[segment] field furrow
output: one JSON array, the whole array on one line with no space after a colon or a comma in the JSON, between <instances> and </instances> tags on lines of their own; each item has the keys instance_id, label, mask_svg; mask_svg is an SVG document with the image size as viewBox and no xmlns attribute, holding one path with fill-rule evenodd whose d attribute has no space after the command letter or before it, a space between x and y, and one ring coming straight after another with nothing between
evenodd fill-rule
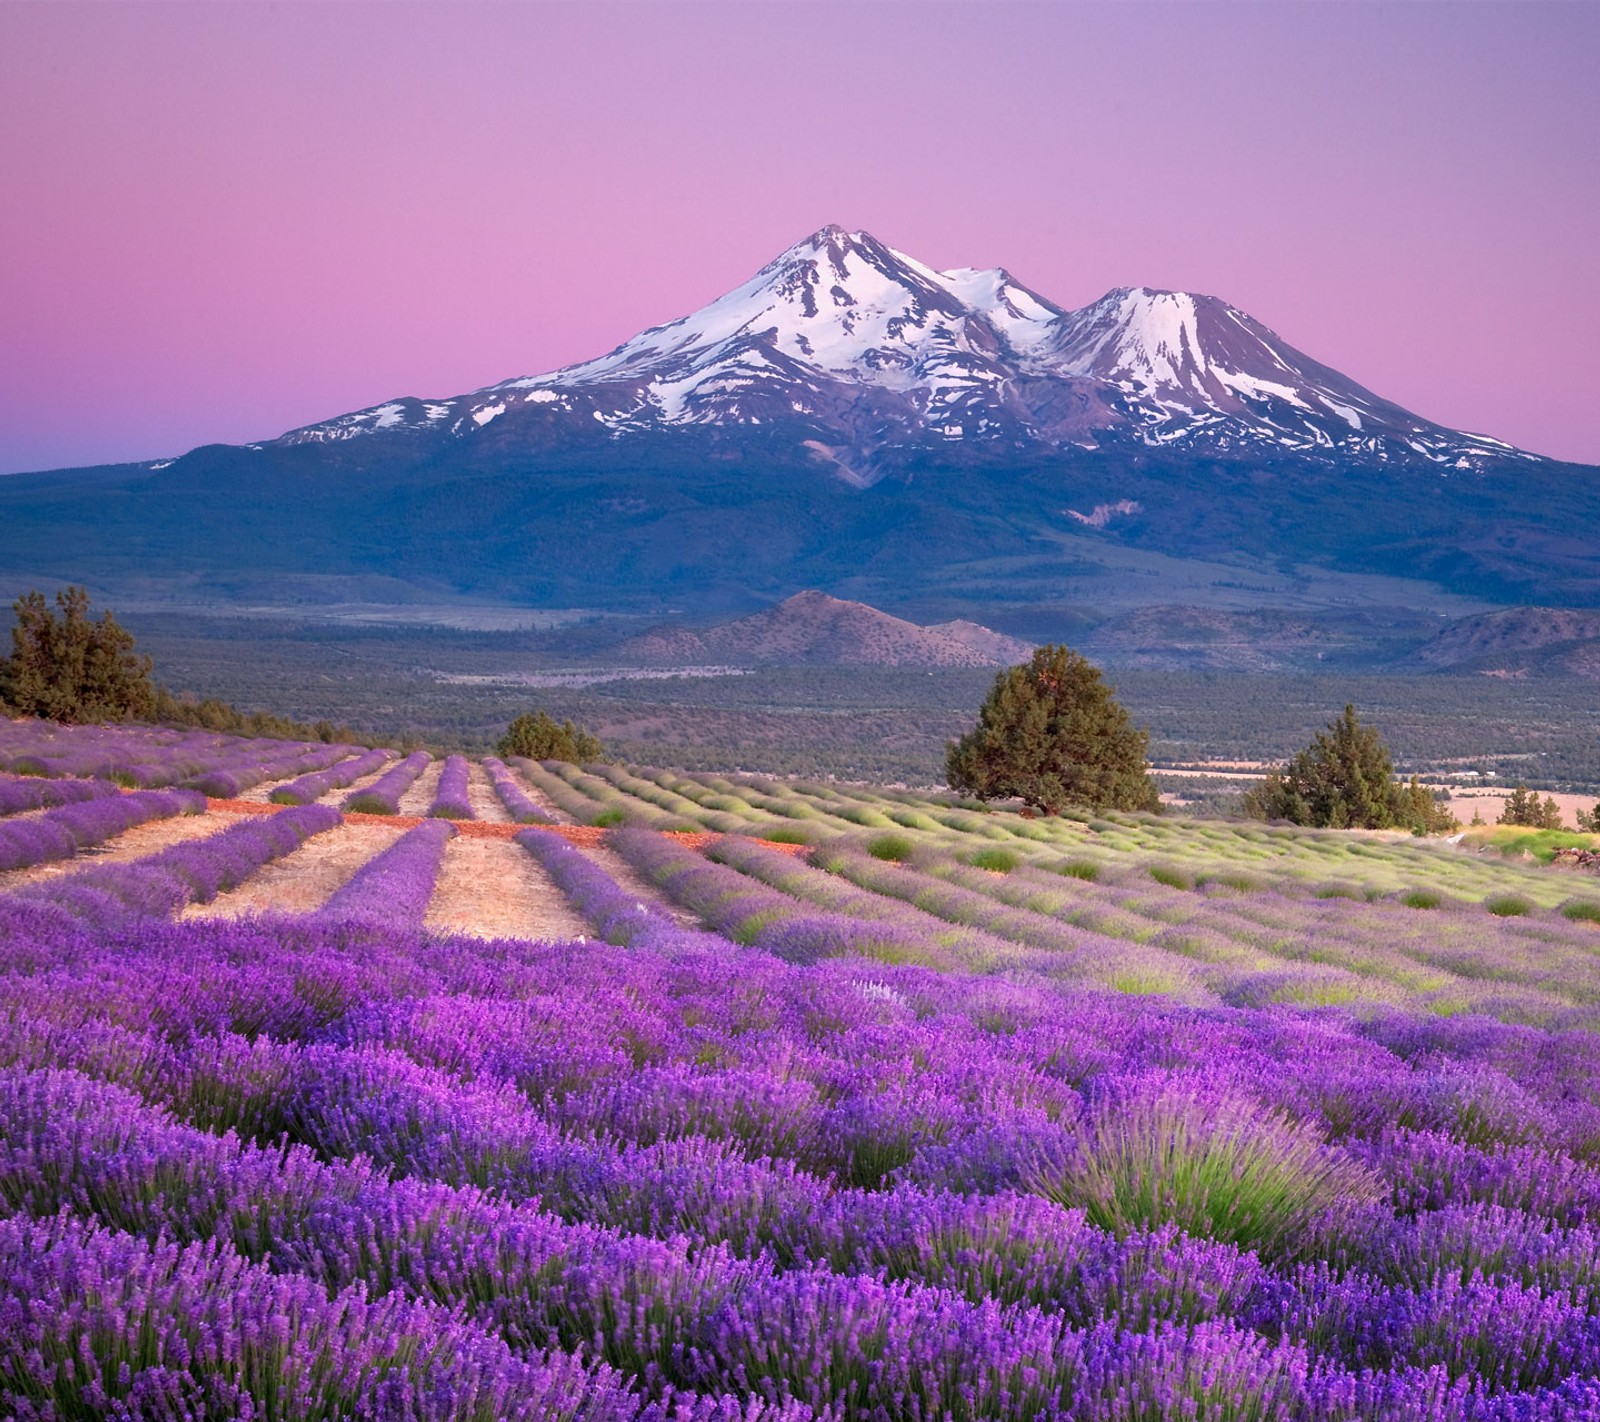
<instances>
[{"instance_id":1,"label":"field furrow","mask_svg":"<svg viewBox=\"0 0 1600 1422\"><path fill-rule=\"evenodd\" d=\"M209 904L190 904L180 915L185 918L223 918L264 913L311 913L321 908L363 865L392 844L404 832L378 823L346 823L311 839L286 856L267 865L234 890L224 892Z\"/></svg>"},{"instance_id":2,"label":"field furrow","mask_svg":"<svg viewBox=\"0 0 1600 1422\"><path fill-rule=\"evenodd\" d=\"M512 840L480 838L460 835L446 846L442 865L428 908L425 925L430 931L543 941L561 941L593 936L593 930L529 854Z\"/></svg>"}]
</instances>

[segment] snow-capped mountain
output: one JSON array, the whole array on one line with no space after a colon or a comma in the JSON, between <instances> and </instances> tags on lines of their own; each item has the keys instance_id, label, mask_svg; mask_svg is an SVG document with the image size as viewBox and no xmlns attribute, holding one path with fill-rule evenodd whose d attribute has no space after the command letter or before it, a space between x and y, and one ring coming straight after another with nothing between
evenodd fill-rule
<instances>
[{"instance_id":1,"label":"snow-capped mountain","mask_svg":"<svg viewBox=\"0 0 1600 1422\"><path fill-rule=\"evenodd\" d=\"M735 290L690 316L646 331L597 359L442 400L401 399L294 431L273 443L295 445L400 431L547 443L635 435L676 427L772 428L855 482L872 483L884 451L958 445L1048 451L1136 444L1241 454L1254 450L1479 469L1506 458L1535 459L1498 441L1445 428L1417 417L1295 350L1264 325L1214 297L1139 288L1119 288L1082 310L1066 311L999 269L937 271L867 235L829 225L792 247Z\"/></svg>"}]
</instances>

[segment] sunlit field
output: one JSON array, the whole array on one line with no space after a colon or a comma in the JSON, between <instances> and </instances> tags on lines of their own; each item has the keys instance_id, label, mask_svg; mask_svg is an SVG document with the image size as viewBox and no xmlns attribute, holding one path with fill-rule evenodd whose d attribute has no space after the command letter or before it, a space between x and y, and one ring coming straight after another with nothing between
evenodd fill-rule
<instances>
[{"instance_id":1,"label":"sunlit field","mask_svg":"<svg viewBox=\"0 0 1600 1422\"><path fill-rule=\"evenodd\" d=\"M1101 1419L1576 1419L1600 1415L1600 879L1541 863L1537 836L1435 839L1125 814L1037 818L944 796L826 783L414 754L178 733L4 723L0 747L0 1415L22 1418Z\"/></svg>"}]
</instances>

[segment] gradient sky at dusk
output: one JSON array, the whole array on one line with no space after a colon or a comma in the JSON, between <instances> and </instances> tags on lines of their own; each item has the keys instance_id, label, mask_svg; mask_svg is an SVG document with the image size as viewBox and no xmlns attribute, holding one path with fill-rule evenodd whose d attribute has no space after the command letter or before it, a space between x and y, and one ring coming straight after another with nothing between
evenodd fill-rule
<instances>
[{"instance_id":1,"label":"gradient sky at dusk","mask_svg":"<svg viewBox=\"0 0 1600 1422\"><path fill-rule=\"evenodd\" d=\"M0 472L172 455L204 442L251 440L399 395L442 396L586 358L713 299L824 222L859 227L937 267L1001 265L1060 305L1082 306L1113 286L1137 284L1211 292L1250 312L1300 349L1428 418L1573 460L1600 462L1600 4L1285 4L595 3L577 4L0 4Z\"/></svg>"}]
</instances>

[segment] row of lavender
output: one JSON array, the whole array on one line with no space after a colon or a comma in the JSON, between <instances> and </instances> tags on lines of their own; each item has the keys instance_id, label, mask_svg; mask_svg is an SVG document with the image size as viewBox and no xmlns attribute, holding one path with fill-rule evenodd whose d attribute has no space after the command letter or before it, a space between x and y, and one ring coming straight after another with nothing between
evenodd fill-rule
<instances>
[{"instance_id":1,"label":"row of lavender","mask_svg":"<svg viewBox=\"0 0 1600 1422\"><path fill-rule=\"evenodd\" d=\"M69 927L4 940L10 1014L0 1031L0 1194L15 1217L0 1229L0 1286L11 1301L0 1372L19 1416L178 1404L212 1415L267 1387L301 1412L442 1416L820 1415L842 1417L1578 1417L1596 1405L1600 1051L1592 1038L1465 1020L1180 1005L1077 987L1026 964L988 978L839 956L801 967L710 935L681 934L559 841L533 832L525 840L628 949L429 941L366 917L226 925L132 923L94 936ZM161 1339L162 1366L128 1344Z\"/></svg>"},{"instance_id":2,"label":"row of lavender","mask_svg":"<svg viewBox=\"0 0 1600 1422\"><path fill-rule=\"evenodd\" d=\"M350 753L352 747L220 735L209 732L126 726L58 726L45 721L0 721L0 771L35 776L109 779L126 786L154 788L182 785L213 797L227 798L260 783L323 768Z\"/></svg>"},{"instance_id":3,"label":"row of lavender","mask_svg":"<svg viewBox=\"0 0 1600 1422\"><path fill-rule=\"evenodd\" d=\"M0 1226L0 1388L15 1415L320 1413L413 1416L1581 1418L1600 1408L1600 1050L1592 1033L1404 1011L1375 1002L1378 971L1327 980L1360 1008L1310 1010L1234 989L1246 923L1287 981L1412 939L1473 976L1537 971L1581 994L1583 924L1244 892L1229 895L972 866L941 850L890 862L837 842L810 866L733 839L713 847L720 864L638 831L611 841L638 869L719 933L687 934L555 835L520 836L613 948L429 940L416 933L450 827L411 830L312 919L233 925L166 925L151 917L184 902L141 864L114 906L57 891L0 911L0 969L11 1014L0 1026ZM1534 1001L1513 993L1479 1003L1515 1015ZM1468 952L1480 929L1512 935Z\"/></svg>"}]
</instances>

